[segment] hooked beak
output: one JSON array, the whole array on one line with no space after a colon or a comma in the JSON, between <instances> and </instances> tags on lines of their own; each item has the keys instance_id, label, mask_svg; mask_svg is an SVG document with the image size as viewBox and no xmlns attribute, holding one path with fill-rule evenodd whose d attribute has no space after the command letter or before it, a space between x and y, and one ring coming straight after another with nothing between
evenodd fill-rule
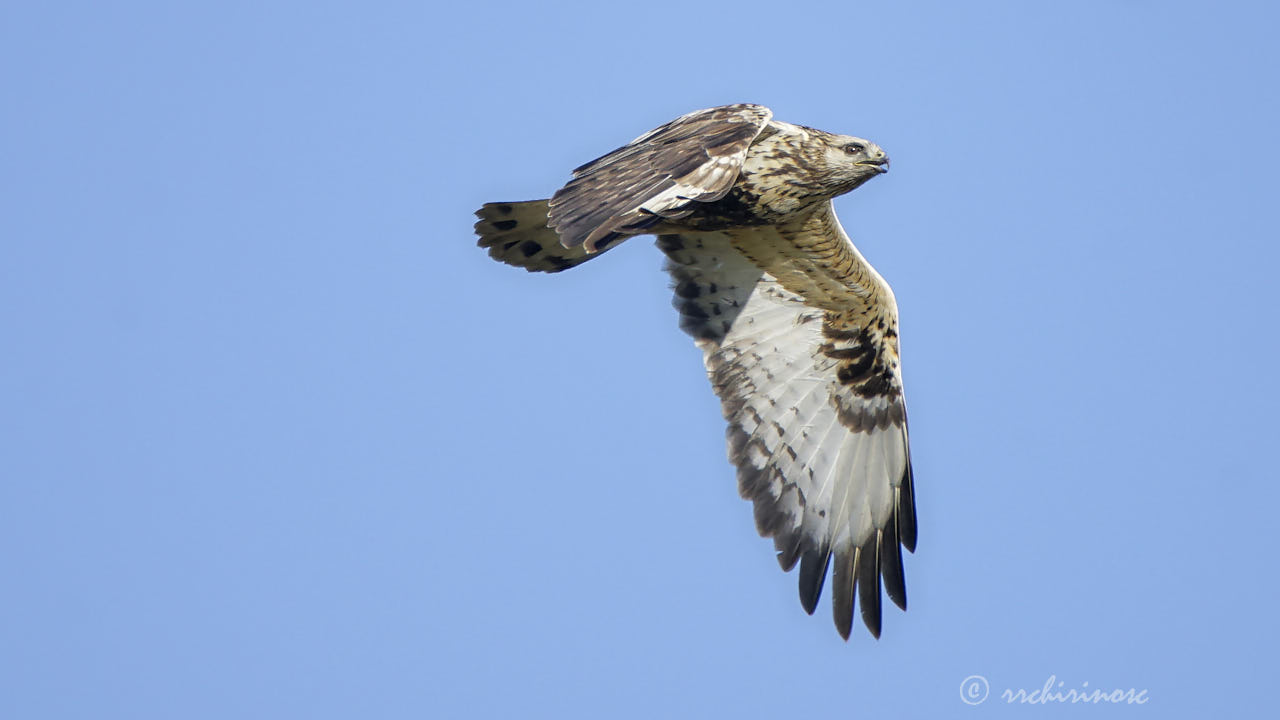
<instances>
[{"instance_id":1,"label":"hooked beak","mask_svg":"<svg viewBox=\"0 0 1280 720\"><path fill-rule=\"evenodd\" d=\"M869 160L856 163L860 166L866 166L874 168L879 174L888 173L890 163L889 158L882 150L875 157Z\"/></svg>"}]
</instances>

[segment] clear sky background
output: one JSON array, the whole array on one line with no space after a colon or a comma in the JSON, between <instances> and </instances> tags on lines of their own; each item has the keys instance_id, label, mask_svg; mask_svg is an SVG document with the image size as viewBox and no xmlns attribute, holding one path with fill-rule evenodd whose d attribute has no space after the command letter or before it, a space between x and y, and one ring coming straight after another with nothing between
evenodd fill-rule
<instances>
[{"instance_id":1,"label":"clear sky background","mask_svg":"<svg viewBox=\"0 0 1280 720\"><path fill-rule=\"evenodd\" d=\"M1277 578L1277 168L1280 164L1279 16L1265 3L673 3L614 3L7 3L0 13L0 716L7 718L841 717L1066 716L1228 717L1275 712ZM837 638L827 598L810 618L755 527L724 456L722 419L692 342L678 330L659 253L643 238L569 274L533 276L493 262L473 244L471 212L485 201L548 197L576 166L685 111L743 100L770 105L779 119L874 139L893 156L892 171L835 203L847 230L898 293L918 488L920 547L906 562L910 611L886 610L883 639ZM1052 674L1068 688L1146 689L1145 707L1007 707L1001 690L1041 688ZM960 701L967 676L987 677L992 697L975 709Z\"/></svg>"}]
</instances>

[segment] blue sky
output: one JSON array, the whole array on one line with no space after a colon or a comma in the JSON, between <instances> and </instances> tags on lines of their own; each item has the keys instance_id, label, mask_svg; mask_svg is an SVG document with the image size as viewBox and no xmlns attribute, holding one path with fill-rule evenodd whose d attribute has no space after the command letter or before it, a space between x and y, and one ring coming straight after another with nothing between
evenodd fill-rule
<instances>
[{"instance_id":1,"label":"blue sky","mask_svg":"<svg viewBox=\"0 0 1280 720\"><path fill-rule=\"evenodd\" d=\"M1232 716L1271 710L1277 636L1276 525L1276 202L1280 112L1275 11L1263 4L1129 2L1068 3L557 4L423 3L11 4L0 11L0 338L0 714L11 718L889 716L1127 714L1164 717ZM484 201L545 198L580 164L679 114L740 100L770 105L778 118L873 139L893 156L893 170L835 204L848 231L898 295L920 517L920 548L906 560L910 611L887 610L882 640L837 638L826 599L811 619L755 529L724 456L722 420L693 345L678 329L658 251L641 238L574 272L537 277L494 263L473 245L471 212ZM1067 688L1146 689L1149 703L1120 709L1007 706L1000 691L1041 688L1052 675ZM992 696L974 709L960 701L962 680L985 676Z\"/></svg>"}]
</instances>

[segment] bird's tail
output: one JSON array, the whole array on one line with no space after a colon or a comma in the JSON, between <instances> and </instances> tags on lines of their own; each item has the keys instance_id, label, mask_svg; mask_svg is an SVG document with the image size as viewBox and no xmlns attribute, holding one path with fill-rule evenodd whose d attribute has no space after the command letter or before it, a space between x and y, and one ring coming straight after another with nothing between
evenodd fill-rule
<instances>
[{"instance_id":1,"label":"bird's tail","mask_svg":"<svg viewBox=\"0 0 1280 720\"><path fill-rule=\"evenodd\" d=\"M486 203L475 214L479 218L474 227L479 238L478 245L488 250L490 256L504 263L531 271L554 273L576 266L602 253L588 253L582 246L567 248L561 244L558 234L547 226L548 214L548 199L530 201Z\"/></svg>"}]
</instances>

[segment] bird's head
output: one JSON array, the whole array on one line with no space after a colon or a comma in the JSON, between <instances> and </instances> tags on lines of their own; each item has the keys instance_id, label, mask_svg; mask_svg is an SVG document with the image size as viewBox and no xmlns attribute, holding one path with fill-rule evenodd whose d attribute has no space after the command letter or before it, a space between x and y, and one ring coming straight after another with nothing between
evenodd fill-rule
<instances>
[{"instance_id":1,"label":"bird's head","mask_svg":"<svg viewBox=\"0 0 1280 720\"><path fill-rule=\"evenodd\" d=\"M851 136L824 133L820 136L821 146L820 163L823 167L824 183L834 190L833 196L849 192L873 177L888 171L889 159L886 153L877 145L867 140Z\"/></svg>"}]
</instances>

